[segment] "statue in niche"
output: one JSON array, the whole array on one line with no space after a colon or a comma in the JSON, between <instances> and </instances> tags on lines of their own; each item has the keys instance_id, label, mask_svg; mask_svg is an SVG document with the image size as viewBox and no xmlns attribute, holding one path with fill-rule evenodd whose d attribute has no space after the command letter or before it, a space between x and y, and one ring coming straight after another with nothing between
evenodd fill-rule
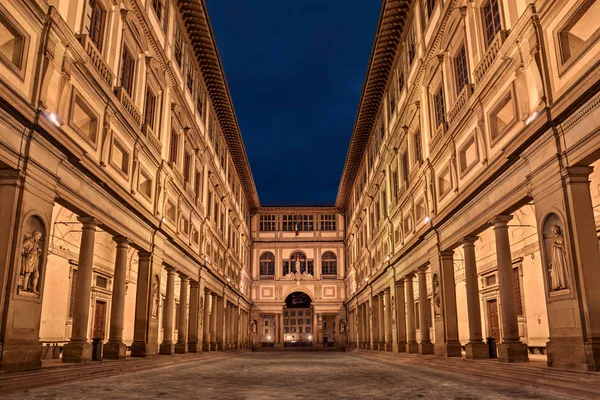
<instances>
[{"instance_id":1,"label":"statue in niche","mask_svg":"<svg viewBox=\"0 0 600 400\"><path fill-rule=\"evenodd\" d=\"M34 230L31 237L27 238L23 241L22 252L22 260L20 276L19 292L25 292L39 295L38 286L41 255L42 251L39 244L42 235L41 231Z\"/></svg>"},{"instance_id":2,"label":"statue in niche","mask_svg":"<svg viewBox=\"0 0 600 400\"><path fill-rule=\"evenodd\" d=\"M152 286L151 299L150 306L152 307L152 311L151 316L157 318L158 316L158 311L160 302L159 289L159 285L157 277L155 276L153 280Z\"/></svg>"},{"instance_id":3,"label":"statue in niche","mask_svg":"<svg viewBox=\"0 0 600 400\"><path fill-rule=\"evenodd\" d=\"M395 300L395 297L393 296L391 296L391 309L392 313L391 314L392 324L395 324L396 320Z\"/></svg>"},{"instance_id":4,"label":"statue in niche","mask_svg":"<svg viewBox=\"0 0 600 400\"><path fill-rule=\"evenodd\" d=\"M250 324L250 330L252 335L256 335L257 333L257 325L256 320L252 320Z\"/></svg>"},{"instance_id":5,"label":"statue in niche","mask_svg":"<svg viewBox=\"0 0 600 400\"><path fill-rule=\"evenodd\" d=\"M200 316L199 321L199 326L201 327L203 326L204 314L204 300L203 296L201 296L199 302L200 304L199 309L199 313L198 315Z\"/></svg>"},{"instance_id":6,"label":"statue in niche","mask_svg":"<svg viewBox=\"0 0 600 400\"><path fill-rule=\"evenodd\" d=\"M341 319L339 325L340 334L342 335L346 334L346 330L347 328L345 320Z\"/></svg>"},{"instance_id":7,"label":"statue in niche","mask_svg":"<svg viewBox=\"0 0 600 400\"><path fill-rule=\"evenodd\" d=\"M553 236L552 242L550 267L551 287L553 291L560 290L568 288L567 281L567 264L566 257L565 242L562 230L558 225L553 225L551 228L551 232Z\"/></svg>"},{"instance_id":8,"label":"statue in niche","mask_svg":"<svg viewBox=\"0 0 600 400\"><path fill-rule=\"evenodd\" d=\"M439 275L435 274L432 281L433 291L434 310L435 316L437 316L441 315L441 303L440 286L438 276Z\"/></svg>"}]
</instances>

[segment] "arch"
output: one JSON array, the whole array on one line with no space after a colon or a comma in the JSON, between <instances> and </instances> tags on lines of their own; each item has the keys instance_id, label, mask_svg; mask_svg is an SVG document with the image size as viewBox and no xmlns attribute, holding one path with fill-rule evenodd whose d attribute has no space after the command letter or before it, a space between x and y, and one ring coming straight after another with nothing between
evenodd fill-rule
<instances>
[{"instance_id":1,"label":"arch","mask_svg":"<svg viewBox=\"0 0 600 400\"><path fill-rule=\"evenodd\" d=\"M275 257L273 253L269 251L265 251L260 255L259 260L260 275L271 275L271 276L275 275Z\"/></svg>"},{"instance_id":2,"label":"arch","mask_svg":"<svg viewBox=\"0 0 600 400\"><path fill-rule=\"evenodd\" d=\"M305 287L299 286L295 287L292 287L287 290L284 294L283 298L285 303L285 299L290 295L295 292L301 292L305 294L310 297L311 303L315 301L314 295L310 290Z\"/></svg>"},{"instance_id":3,"label":"arch","mask_svg":"<svg viewBox=\"0 0 600 400\"><path fill-rule=\"evenodd\" d=\"M336 254L331 251L325 251L321 257L321 275L337 275L337 258Z\"/></svg>"}]
</instances>

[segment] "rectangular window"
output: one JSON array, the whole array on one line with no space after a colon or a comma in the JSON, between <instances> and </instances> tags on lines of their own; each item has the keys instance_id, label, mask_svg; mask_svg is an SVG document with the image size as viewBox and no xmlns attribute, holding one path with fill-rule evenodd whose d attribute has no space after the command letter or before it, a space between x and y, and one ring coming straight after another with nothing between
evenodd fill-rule
<instances>
[{"instance_id":1,"label":"rectangular window","mask_svg":"<svg viewBox=\"0 0 600 400\"><path fill-rule=\"evenodd\" d=\"M135 65L134 57L126 46L124 46L122 55L121 76L121 85L123 89L127 92L130 97L132 97Z\"/></svg>"},{"instance_id":2,"label":"rectangular window","mask_svg":"<svg viewBox=\"0 0 600 400\"><path fill-rule=\"evenodd\" d=\"M392 172L391 176L392 182L392 187L394 199L397 201L399 194L399 186L398 173L397 169L393 169Z\"/></svg>"},{"instance_id":3,"label":"rectangular window","mask_svg":"<svg viewBox=\"0 0 600 400\"><path fill-rule=\"evenodd\" d=\"M103 39L105 26L106 12L100 3L100 0L88 0L88 6L86 12L86 30L90 39L95 45L99 51L102 51Z\"/></svg>"},{"instance_id":4,"label":"rectangular window","mask_svg":"<svg viewBox=\"0 0 600 400\"><path fill-rule=\"evenodd\" d=\"M152 178L148 172L145 169L141 168L140 170L140 174L138 188L139 192L143 194L146 198L151 199L152 189Z\"/></svg>"},{"instance_id":5,"label":"rectangular window","mask_svg":"<svg viewBox=\"0 0 600 400\"><path fill-rule=\"evenodd\" d=\"M441 86L434 95L434 106L435 116L436 128L440 126L445 120L445 109L444 102L443 89Z\"/></svg>"},{"instance_id":6,"label":"rectangular window","mask_svg":"<svg viewBox=\"0 0 600 400\"><path fill-rule=\"evenodd\" d=\"M171 133L170 151L169 154L169 162L176 164L177 162L178 154L179 140L179 136L176 132L172 130Z\"/></svg>"},{"instance_id":7,"label":"rectangular window","mask_svg":"<svg viewBox=\"0 0 600 400\"><path fill-rule=\"evenodd\" d=\"M320 229L323 231L335 231L336 229L336 215L334 214L328 214L326 215L321 215L320 218L321 220L320 225Z\"/></svg>"},{"instance_id":8,"label":"rectangular window","mask_svg":"<svg viewBox=\"0 0 600 400\"><path fill-rule=\"evenodd\" d=\"M180 26L176 25L175 29L174 40L174 57L179 68L181 69L182 67L183 55L183 51L184 41Z\"/></svg>"},{"instance_id":9,"label":"rectangular window","mask_svg":"<svg viewBox=\"0 0 600 400\"><path fill-rule=\"evenodd\" d=\"M468 84L468 72L467 67L466 52L464 44L458 52L455 59L455 68L457 89L457 96L461 92L464 86Z\"/></svg>"},{"instance_id":10,"label":"rectangular window","mask_svg":"<svg viewBox=\"0 0 600 400\"><path fill-rule=\"evenodd\" d=\"M404 152L401 157L402 169L403 177L403 181L406 186L408 186L409 178L409 172L408 155Z\"/></svg>"},{"instance_id":11,"label":"rectangular window","mask_svg":"<svg viewBox=\"0 0 600 400\"><path fill-rule=\"evenodd\" d=\"M414 35L412 27L411 26L407 39L407 50L408 54L409 66L412 66L414 60L416 56L416 50L415 46Z\"/></svg>"},{"instance_id":12,"label":"rectangular window","mask_svg":"<svg viewBox=\"0 0 600 400\"><path fill-rule=\"evenodd\" d=\"M197 201L200 197L202 192L202 175L201 171L197 170L196 169L195 178L195 198Z\"/></svg>"},{"instance_id":13,"label":"rectangular window","mask_svg":"<svg viewBox=\"0 0 600 400\"><path fill-rule=\"evenodd\" d=\"M184 181L185 183L189 183L191 179L191 154L186 150L185 149L184 156L184 170L183 168Z\"/></svg>"},{"instance_id":14,"label":"rectangular window","mask_svg":"<svg viewBox=\"0 0 600 400\"><path fill-rule=\"evenodd\" d=\"M70 121L70 125L83 137L91 143L95 145L97 140L98 119L86 102L77 94L74 94L74 97L71 108Z\"/></svg>"},{"instance_id":15,"label":"rectangular window","mask_svg":"<svg viewBox=\"0 0 600 400\"><path fill-rule=\"evenodd\" d=\"M417 130L414 135L414 144L415 158L415 162L420 165L423 161L421 138L420 130Z\"/></svg>"},{"instance_id":16,"label":"rectangular window","mask_svg":"<svg viewBox=\"0 0 600 400\"><path fill-rule=\"evenodd\" d=\"M146 124L150 129L154 130L155 113L156 101L156 97L148 87L146 92L145 111L145 117L144 119Z\"/></svg>"},{"instance_id":17,"label":"rectangular window","mask_svg":"<svg viewBox=\"0 0 600 400\"><path fill-rule=\"evenodd\" d=\"M497 32L501 30L500 18L500 14L499 9L498 0L487 0L484 4L482 9L483 15L483 21L486 44L488 46L492 43L494 39Z\"/></svg>"},{"instance_id":18,"label":"rectangular window","mask_svg":"<svg viewBox=\"0 0 600 400\"><path fill-rule=\"evenodd\" d=\"M111 163L122 172L126 175L128 175L129 169L129 153L121 143L117 140L113 140L113 146L111 152Z\"/></svg>"},{"instance_id":19,"label":"rectangular window","mask_svg":"<svg viewBox=\"0 0 600 400\"><path fill-rule=\"evenodd\" d=\"M199 83L198 86L198 92L196 100L196 105L197 111L201 119L203 118L204 112L204 98L205 94L204 91L200 85Z\"/></svg>"},{"instance_id":20,"label":"rectangular window","mask_svg":"<svg viewBox=\"0 0 600 400\"><path fill-rule=\"evenodd\" d=\"M493 142L502 136L513 126L516 121L516 111L512 93L510 90L493 109L490 115L490 133Z\"/></svg>"},{"instance_id":21,"label":"rectangular window","mask_svg":"<svg viewBox=\"0 0 600 400\"><path fill-rule=\"evenodd\" d=\"M187 70L187 88L191 94L192 92L193 94L194 71L194 65L192 57L188 55Z\"/></svg>"},{"instance_id":22,"label":"rectangular window","mask_svg":"<svg viewBox=\"0 0 600 400\"><path fill-rule=\"evenodd\" d=\"M274 231L276 230L276 226L275 215L261 215L260 218L260 231Z\"/></svg>"},{"instance_id":23,"label":"rectangular window","mask_svg":"<svg viewBox=\"0 0 600 400\"><path fill-rule=\"evenodd\" d=\"M575 58L580 54L600 36L600 25L596 19L600 13L600 1L596 0L587 0L578 8L573 16L567 21L565 25L559 32L559 41L561 53L561 58L563 63Z\"/></svg>"},{"instance_id":24,"label":"rectangular window","mask_svg":"<svg viewBox=\"0 0 600 400\"><path fill-rule=\"evenodd\" d=\"M152 0L152 7L158 19L158 20L162 22L163 18L163 0Z\"/></svg>"}]
</instances>

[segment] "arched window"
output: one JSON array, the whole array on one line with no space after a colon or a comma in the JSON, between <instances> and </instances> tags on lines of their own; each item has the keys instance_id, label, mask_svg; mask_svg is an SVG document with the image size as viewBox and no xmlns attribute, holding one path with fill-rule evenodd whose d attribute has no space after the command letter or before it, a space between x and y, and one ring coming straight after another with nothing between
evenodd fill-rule
<instances>
[{"instance_id":1,"label":"arched window","mask_svg":"<svg viewBox=\"0 0 600 400\"><path fill-rule=\"evenodd\" d=\"M337 275L337 257L332 251L328 251L322 254L322 275Z\"/></svg>"},{"instance_id":2,"label":"arched window","mask_svg":"<svg viewBox=\"0 0 600 400\"><path fill-rule=\"evenodd\" d=\"M313 260L307 260L306 255L300 251L296 251L290 255L289 263L284 263L284 275L290 272L295 273L293 272L307 273L313 276Z\"/></svg>"},{"instance_id":3,"label":"arched window","mask_svg":"<svg viewBox=\"0 0 600 400\"><path fill-rule=\"evenodd\" d=\"M264 252L260 257L260 275L275 275L275 257L273 253L269 252Z\"/></svg>"}]
</instances>

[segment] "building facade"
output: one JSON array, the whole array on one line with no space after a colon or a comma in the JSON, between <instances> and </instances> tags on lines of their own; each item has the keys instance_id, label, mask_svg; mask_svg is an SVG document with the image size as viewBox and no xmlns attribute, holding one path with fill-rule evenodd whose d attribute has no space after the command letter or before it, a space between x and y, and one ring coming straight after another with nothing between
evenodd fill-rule
<instances>
[{"instance_id":1,"label":"building facade","mask_svg":"<svg viewBox=\"0 0 600 400\"><path fill-rule=\"evenodd\" d=\"M500 362L527 361L530 353L546 354L552 367L600 371L600 253L598 244L600 177L594 169L600 155L600 57L599 0L384 0L335 207L261 207L203 0L8 0L0 4L0 228L0 371L38 368L44 358L61 357L64 362L87 362L92 358L91 339L104 342L104 358L142 357L255 346L331 345L361 349L482 358L489 357L488 341L496 340Z\"/></svg>"},{"instance_id":2,"label":"building facade","mask_svg":"<svg viewBox=\"0 0 600 400\"><path fill-rule=\"evenodd\" d=\"M598 158L598 149L600 30L592 21L600 16L599 0L547 1L493 0L384 1L370 65L335 206L346 211L347 286L351 292L345 302L351 327L349 341L353 347L461 357L462 349L470 359L490 357L484 338L496 339L499 359L506 362L527 361L529 352L546 353L550 366L596 371L600 369L600 310L597 296L600 279L598 239L598 174L593 170Z\"/></svg>"}]
</instances>

